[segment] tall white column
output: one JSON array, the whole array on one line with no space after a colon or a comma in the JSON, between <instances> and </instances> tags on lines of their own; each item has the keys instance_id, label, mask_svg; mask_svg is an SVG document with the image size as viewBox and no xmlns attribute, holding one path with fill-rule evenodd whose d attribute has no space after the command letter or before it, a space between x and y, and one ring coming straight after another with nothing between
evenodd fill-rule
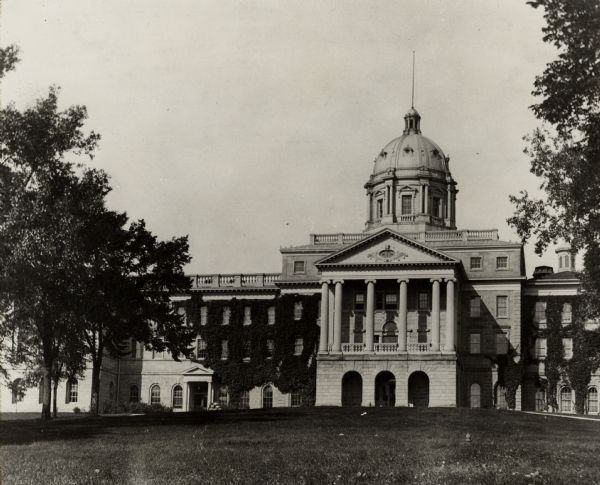
<instances>
[{"instance_id":1,"label":"tall white column","mask_svg":"<svg viewBox=\"0 0 600 485\"><path fill-rule=\"evenodd\" d=\"M332 346L333 342L333 337L334 327L333 323L334 319L334 311L335 307L334 302L335 297L334 296L334 285L329 285L329 297L328 302L329 316L328 320L329 324L328 335L328 343L329 345L328 350Z\"/></svg>"},{"instance_id":2,"label":"tall white column","mask_svg":"<svg viewBox=\"0 0 600 485\"><path fill-rule=\"evenodd\" d=\"M328 352L328 337L329 333L328 326L329 308L328 310L329 290L329 285L327 281L322 282L321 299L321 320L319 352L324 353Z\"/></svg>"},{"instance_id":3,"label":"tall white column","mask_svg":"<svg viewBox=\"0 0 600 485\"><path fill-rule=\"evenodd\" d=\"M333 352L341 352L341 335L342 313L342 287L343 281L339 280L335 282L335 296L334 319L334 331L333 348Z\"/></svg>"},{"instance_id":4,"label":"tall white column","mask_svg":"<svg viewBox=\"0 0 600 485\"><path fill-rule=\"evenodd\" d=\"M446 286L446 324L445 345L444 350L447 352L453 352L455 349L454 335L455 336L455 278L448 278Z\"/></svg>"},{"instance_id":5,"label":"tall white column","mask_svg":"<svg viewBox=\"0 0 600 485\"><path fill-rule=\"evenodd\" d=\"M208 382L207 389L207 409L213 401L213 395L212 382Z\"/></svg>"},{"instance_id":6,"label":"tall white column","mask_svg":"<svg viewBox=\"0 0 600 485\"><path fill-rule=\"evenodd\" d=\"M401 279L397 281L400 283L399 296L399 317L398 340L398 352L405 352L407 349L407 288L408 280Z\"/></svg>"},{"instance_id":7,"label":"tall white column","mask_svg":"<svg viewBox=\"0 0 600 485\"><path fill-rule=\"evenodd\" d=\"M366 352L374 352L374 324L375 292L375 280L366 280L367 288L366 316Z\"/></svg>"},{"instance_id":8,"label":"tall white column","mask_svg":"<svg viewBox=\"0 0 600 485\"><path fill-rule=\"evenodd\" d=\"M431 346L433 351L440 351L440 279L432 279L432 337Z\"/></svg>"}]
</instances>

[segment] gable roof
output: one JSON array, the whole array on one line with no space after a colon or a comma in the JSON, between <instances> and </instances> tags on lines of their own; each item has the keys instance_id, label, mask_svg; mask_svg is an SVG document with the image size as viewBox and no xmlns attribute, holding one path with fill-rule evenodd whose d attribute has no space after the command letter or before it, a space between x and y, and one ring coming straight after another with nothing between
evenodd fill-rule
<instances>
[{"instance_id":1,"label":"gable roof","mask_svg":"<svg viewBox=\"0 0 600 485\"><path fill-rule=\"evenodd\" d=\"M388 228L385 228L380 231L373 234L343 248L316 261L315 266L320 267L334 266L338 265L343 266L367 265L372 266L409 265L421 265L458 264L458 260L442 252L406 237L399 233ZM349 260L353 255L359 254L363 251L382 242L383 241L394 241L405 247L413 249L413 253L421 253L426 257L422 260L418 261L412 260L402 261L408 255L394 250L389 246L376 253L367 255L368 261L361 262ZM387 251L387 254L381 254Z\"/></svg>"}]
</instances>

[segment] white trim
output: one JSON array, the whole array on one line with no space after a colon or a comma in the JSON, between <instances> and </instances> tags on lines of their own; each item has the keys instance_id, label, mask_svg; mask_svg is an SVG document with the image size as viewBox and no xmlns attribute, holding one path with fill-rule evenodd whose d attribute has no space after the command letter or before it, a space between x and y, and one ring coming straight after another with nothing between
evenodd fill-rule
<instances>
[{"instance_id":1,"label":"white trim","mask_svg":"<svg viewBox=\"0 0 600 485\"><path fill-rule=\"evenodd\" d=\"M176 302L182 301L186 301L191 299L191 295L181 295L179 296L171 296L169 297L171 301Z\"/></svg>"},{"instance_id":2,"label":"white trim","mask_svg":"<svg viewBox=\"0 0 600 485\"><path fill-rule=\"evenodd\" d=\"M233 294L204 295L202 297L202 301L229 301L233 298L237 298L239 299L242 297L246 299L259 300L273 299L276 295L278 291L274 290L273 294L266 294L268 295L260 294L256 294L240 292Z\"/></svg>"}]
</instances>

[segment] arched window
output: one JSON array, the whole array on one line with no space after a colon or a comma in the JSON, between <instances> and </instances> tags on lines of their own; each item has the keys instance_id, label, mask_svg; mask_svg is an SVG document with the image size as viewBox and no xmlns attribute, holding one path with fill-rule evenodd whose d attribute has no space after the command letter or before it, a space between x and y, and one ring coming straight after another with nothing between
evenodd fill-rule
<instances>
[{"instance_id":1,"label":"arched window","mask_svg":"<svg viewBox=\"0 0 600 485\"><path fill-rule=\"evenodd\" d=\"M139 402L139 389L137 385L131 385L130 388L129 397L129 401L133 403L135 403Z\"/></svg>"},{"instance_id":2,"label":"arched window","mask_svg":"<svg viewBox=\"0 0 600 485\"><path fill-rule=\"evenodd\" d=\"M23 381L21 378L17 378L16 380L12 382L11 386L12 394L12 403L14 404L22 401L24 397Z\"/></svg>"},{"instance_id":3,"label":"arched window","mask_svg":"<svg viewBox=\"0 0 600 485\"><path fill-rule=\"evenodd\" d=\"M470 407L473 408L480 408L481 406L481 389L479 384L475 383L473 383L470 387Z\"/></svg>"},{"instance_id":4,"label":"arched window","mask_svg":"<svg viewBox=\"0 0 600 485\"><path fill-rule=\"evenodd\" d=\"M161 403L160 390L160 385L156 384L150 387L150 404L159 404Z\"/></svg>"},{"instance_id":5,"label":"arched window","mask_svg":"<svg viewBox=\"0 0 600 485\"><path fill-rule=\"evenodd\" d=\"M561 412L565 412L569 413L572 412L572 391L570 387L566 386L560 390L560 408Z\"/></svg>"},{"instance_id":6,"label":"arched window","mask_svg":"<svg viewBox=\"0 0 600 485\"><path fill-rule=\"evenodd\" d=\"M114 383L111 381L109 384L109 400L112 401L114 400Z\"/></svg>"},{"instance_id":7,"label":"arched window","mask_svg":"<svg viewBox=\"0 0 600 485\"><path fill-rule=\"evenodd\" d=\"M273 406L273 391L271 385L268 385L263 388L262 397L262 407L266 409L274 407Z\"/></svg>"},{"instance_id":8,"label":"arched window","mask_svg":"<svg viewBox=\"0 0 600 485\"><path fill-rule=\"evenodd\" d=\"M71 378L67 380L66 393L66 403L76 403L78 400L78 382L75 378Z\"/></svg>"},{"instance_id":9,"label":"arched window","mask_svg":"<svg viewBox=\"0 0 600 485\"><path fill-rule=\"evenodd\" d=\"M587 396L587 406L586 406L588 414L597 414L599 410L598 405L598 392L595 387L591 387L588 391Z\"/></svg>"},{"instance_id":10,"label":"arched window","mask_svg":"<svg viewBox=\"0 0 600 485\"><path fill-rule=\"evenodd\" d=\"M183 390L181 386L180 385L176 385L173 389L172 404L173 409L182 409L183 407Z\"/></svg>"}]
</instances>

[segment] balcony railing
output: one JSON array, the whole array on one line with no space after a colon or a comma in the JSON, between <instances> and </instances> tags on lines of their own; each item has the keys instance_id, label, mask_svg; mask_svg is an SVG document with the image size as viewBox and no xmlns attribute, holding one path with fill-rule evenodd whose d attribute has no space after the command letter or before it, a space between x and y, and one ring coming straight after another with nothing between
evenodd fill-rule
<instances>
[{"instance_id":1,"label":"balcony railing","mask_svg":"<svg viewBox=\"0 0 600 485\"><path fill-rule=\"evenodd\" d=\"M399 347L397 343L374 343L374 354L390 354L405 353L399 351ZM366 353L366 344L362 343L342 343L342 354L361 354ZM430 343L407 343L407 348L406 352L411 353L425 353L434 352ZM331 344L327 347L329 352L333 352L333 347ZM444 352L444 345L440 344L440 350Z\"/></svg>"},{"instance_id":2,"label":"balcony railing","mask_svg":"<svg viewBox=\"0 0 600 485\"><path fill-rule=\"evenodd\" d=\"M468 241L494 240L498 240L498 232L496 228L489 230L455 230L408 233L402 234L411 239L422 242ZM310 243L316 245L345 244L350 244L361 240L371 235L367 233L339 233L335 234L310 234ZM403 222L408 222L415 216L400 216Z\"/></svg>"},{"instance_id":3,"label":"balcony railing","mask_svg":"<svg viewBox=\"0 0 600 485\"><path fill-rule=\"evenodd\" d=\"M242 287L256 288L263 287L275 287L275 285L281 278L281 273L255 273L251 274L216 274L190 275L193 289L211 288Z\"/></svg>"}]
</instances>

